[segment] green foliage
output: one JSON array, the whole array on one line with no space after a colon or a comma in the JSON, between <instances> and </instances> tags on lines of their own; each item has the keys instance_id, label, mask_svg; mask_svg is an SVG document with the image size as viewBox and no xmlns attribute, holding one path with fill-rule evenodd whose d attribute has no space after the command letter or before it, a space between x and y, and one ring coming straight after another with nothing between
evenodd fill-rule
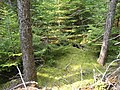
<instances>
[{"instance_id":1,"label":"green foliage","mask_svg":"<svg viewBox=\"0 0 120 90\"><path fill-rule=\"evenodd\" d=\"M32 10L31 8L32 14L32 19L33 25L32 23L33 33L33 44L35 53L35 57L41 58L39 57L44 57L46 63L52 66L55 64L54 58L56 57L54 56L60 57L58 56L63 54L62 53L56 54L61 51L55 49L58 48L58 49L62 47L61 45L65 46L68 45L75 43L80 44L81 41L85 38L84 35L84 34L86 35L89 29L89 25L87 24L93 24L95 21L93 17L94 12L92 12L91 6L87 6L87 3L89 3L84 1L74 0L71 1L67 0L63 1L55 0L57 1L52 0L42 1L37 0L36 2L32 2ZM80 39L78 34L83 34L83 36L81 35ZM42 38L46 40L43 41L41 40ZM90 3L92 3L93 2L88 2ZM96 32L95 32L96 34L98 33ZM72 39L74 40L69 40ZM57 41L57 46L56 44ZM54 43L55 41L55 45ZM55 39L57 40L54 40ZM52 43L54 44L51 44Z\"/></svg>"},{"instance_id":2,"label":"green foliage","mask_svg":"<svg viewBox=\"0 0 120 90\"><path fill-rule=\"evenodd\" d=\"M35 59L43 59L45 63L45 66L49 66L46 68L42 68L41 73L38 72L38 77L40 76L41 81L45 81L46 82L41 83L45 85L50 83L56 78L57 78L58 82L61 81L60 84L64 84L68 82L65 81L66 78L69 82L73 81L80 80L80 78L78 72L79 72L80 64L82 67L84 71L85 69L85 73L87 72L86 68L91 67L90 69L90 73L88 72L84 78L86 79L90 79L92 75L91 72L94 67L89 64L94 63L94 65L96 65L96 61L100 51L100 49L102 42L102 35L104 31L105 16L106 16L107 9L107 5L105 0L32 0L31 12L33 36L33 43L34 53ZM9 5L0 2L0 56L0 72L7 71L11 71L12 67L17 65L21 63L21 58L20 43L19 36L18 23L16 11L17 9L9 6ZM120 52L120 47L118 46L114 46L114 44L119 41L117 40L111 40L109 49L108 54L109 59L117 58L116 57ZM81 49L73 48L69 47L69 45L77 44L79 46L81 43L90 49L87 51L82 51ZM119 28L114 27L112 33L113 34L119 34L119 29ZM119 16L119 4L118 7L116 17L117 19ZM67 74L68 73L69 75L65 77L64 81L62 75L63 73ZM69 66L66 71L62 68L67 66L68 65ZM75 80L72 80L70 76L72 73L76 73L71 77ZM46 74L43 73L47 71L50 75ZM103 86L105 85L101 85L99 86ZM116 33L117 28L118 30ZM52 73L53 76L51 76ZM38 69L40 68L39 66Z\"/></svg>"},{"instance_id":3,"label":"green foliage","mask_svg":"<svg viewBox=\"0 0 120 90\"><path fill-rule=\"evenodd\" d=\"M32 13L33 26L35 30L33 31L37 32L35 34L43 36L47 36L49 38L53 38L51 37L56 36L57 39L61 41L61 37L63 37L65 40L68 36L72 35L75 35L80 34L86 31L87 31L87 24L89 23L93 23L94 21L94 20L89 18L93 16L92 15L93 13L85 6L84 2L76 1L77 0L69 1L70 0L62 1L57 0L55 1L51 1L47 0L49 1L41 1L33 2Z\"/></svg>"},{"instance_id":4,"label":"green foliage","mask_svg":"<svg viewBox=\"0 0 120 90\"><path fill-rule=\"evenodd\" d=\"M19 61L14 59L14 61L11 57L16 53L20 53L19 37L18 30L17 15L14 10L7 5L6 4L2 4L4 5L1 5L0 10L0 31L1 29L0 34L0 43L1 41L0 48L0 72L5 70L9 70L11 69L7 69L10 67L16 65L16 63L20 62Z\"/></svg>"},{"instance_id":5,"label":"green foliage","mask_svg":"<svg viewBox=\"0 0 120 90\"><path fill-rule=\"evenodd\" d=\"M53 45L49 45L48 48L48 50L47 48L43 55L47 65L50 66L51 66L55 67L56 65L56 60L55 59L59 58L64 55L68 53L67 52L66 50L68 46L58 46L54 45L53 47Z\"/></svg>"},{"instance_id":6,"label":"green foliage","mask_svg":"<svg viewBox=\"0 0 120 90\"><path fill-rule=\"evenodd\" d=\"M116 59L118 54L120 53L120 47L119 44L117 46L116 43L118 43L120 41L119 38L116 38L119 35L119 32L120 32L119 28L118 27L115 27L113 28L110 36L109 42L110 44L109 44L109 50L108 50L108 61L109 59L112 60L112 59ZM118 57L118 58L120 58Z\"/></svg>"}]
</instances>

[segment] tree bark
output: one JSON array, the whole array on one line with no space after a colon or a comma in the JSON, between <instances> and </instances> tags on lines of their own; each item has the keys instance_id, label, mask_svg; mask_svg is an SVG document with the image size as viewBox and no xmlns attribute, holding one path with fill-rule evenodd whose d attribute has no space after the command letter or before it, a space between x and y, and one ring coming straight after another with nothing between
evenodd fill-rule
<instances>
[{"instance_id":1,"label":"tree bark","mask_svg":"<svg viewBox=\"0 0 120 90\"><path fill-rule=\"evenodd\" d=\"M104 65L106 57L107 57L107 54L109 42L109 36L111 32L113 22L114 18L115 11L117 3L118 0L111 0L110 2L108 14L106 20L105 30L103 39L103 43L101 49L101 51L99 57L97 61L100 65Z\"/></svg>"},{"instance_id":2,"label":"tree bark","mask_svg":"<svg viewBox=\"0 0 120 90\"><path fill-rule=\"evenodd\" d=\"M32 32L31 23L30 18L31 20L30 13L30 0L17 0L18 9L19 23L20 40L21 44L22 58L23 62L23 66L24 80L27 81L36 81L36 71L34 59L33 53L32 40Z\"/></svg>"},{"instance_id":3,"label":"tree bark","mask_svg":"<svg viewBox=\"0 0 120 90\"><path fill-rule=\"evenodd\" d=\"M8 3L11 7L12 5L12 4L11 0L8 0Z\"/></svg>"}]
</instances>

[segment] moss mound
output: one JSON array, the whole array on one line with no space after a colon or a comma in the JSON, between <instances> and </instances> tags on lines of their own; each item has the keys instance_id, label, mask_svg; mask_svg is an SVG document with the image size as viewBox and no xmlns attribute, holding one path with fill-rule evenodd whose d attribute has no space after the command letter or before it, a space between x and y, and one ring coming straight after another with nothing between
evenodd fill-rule
<instances>
[{"instance_id":1,"label":"moss mound","mask_svg":"<svg viewBox=\"0 0 120 90\"><path fill-rule=\"evenodd\" d=\"M103 68L98 65L96 61L97 59L94 52L90 49L80 49L73 47L66 47L61 49L61 52L67 52L61 55L57 54L55 55L58 55L54 57L54 61L56 62L56 65L51 67L52 66L47 66L39 67L37 68L38 82L40 86L56 88L56 90L61 88L61 90L71 90L71 88L81 87L88 84L93 83L93 69L97 74L98 70L103 70ZM59 52L60 54L60 49Z\"/></svg>"}]
</instances>

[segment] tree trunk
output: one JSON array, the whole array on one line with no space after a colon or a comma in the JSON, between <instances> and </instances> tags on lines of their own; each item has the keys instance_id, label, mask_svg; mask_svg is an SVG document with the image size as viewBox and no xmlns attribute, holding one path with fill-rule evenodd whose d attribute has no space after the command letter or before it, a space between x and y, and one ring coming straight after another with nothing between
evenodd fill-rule
<instances>
[{"instance_id":1,"label":"tree trunk","mask_svg":"<svg viewBox=\"0 0 120 90\"><path fill-rule=\"evenodd\" d=\"M8 3L11 7L12 5L12 4L11 0L8 0Z\"/></svg>"},{"instance_id":2,"label":"tree trunk","mask_svg":"<svg viewBox=\"0 0 120 90\"><path fill-rule=\"evenodd\" d=\"M36 79L36 72L34 58L33 54L32 41L32 31L30 17L30 0L17 0L18 9L19 23L19 30L20 34L21 48L22 54L23 66L24 80L27 81L35 81Z\"/></svg>"},{"instance_id":3,"label":"tree trunk","mask_svg":"<svg viewBox=\"0 0 120 90\"><path fill-rule=\"evenodd\" d=\"M105 31L103 39L103 43L101 49L100 55L97 61L100 65L104 65L107 54L108 47L109 43L109 36L112 28L112 24L114 19L114 17L116 6L118 0L111 0L110 2L108 14L106 20Z\"/></svg>"}]
</instances>

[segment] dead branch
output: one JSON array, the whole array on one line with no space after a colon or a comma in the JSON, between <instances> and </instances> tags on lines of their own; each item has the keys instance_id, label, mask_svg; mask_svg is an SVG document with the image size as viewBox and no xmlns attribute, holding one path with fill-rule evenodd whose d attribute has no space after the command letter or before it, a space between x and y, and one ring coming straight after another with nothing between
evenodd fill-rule
<instances>
[{"instance_id":1,"label":"dead branch","mask_svg":"<svg viewBox=\"0 0 120 90\"><path fill-rule=\"evenodd\" d=\"M105 72L104 73L102 78L101 81L103 81L107 72L108 72L109 67L115 62L120 61L120 59L115 59L117 60L113 60L108 66Z\"/></svg>"},{"instance_id":2,"label":"dead branch","mask_svg":"<svg viewBox=\"0 0 120 90\"><path fill-rule=\"evenodd\" d=\"M120 34L118 35L113 38L112 38L108 40L113 40L119 38L120 36Z\"/></svg>"},{"instance_id":3,"label":"dead branch","mask_svg":"<svg viewBox=\"0 0 120 90\"><path fill-rule=\"evenodd\" d=\"M27 88L24 81L20 70L18 66L16 66L17 68L21 79L25 88L25 90L27 90Z\"/></svg>"},{"instance_id":4,"label":"dead branch","mask_svg":"<svg viewBox=\"0 0 120 90\"><path fill-rule=\"evenodd\" d=\"M13 90L16 89L20 87L23 87L25 83L26 89L27 90L27 86L29 86L34 85L34 86L38 85L38 83L34 81L28 81L30 82L26 82L19 84L11 89L9 90Z\"/></svg>"},{"instance_id":5,"label":"dead branch","mask_svg":"<svg viewBox=\"0 0 120 90\"><path fill-rule=\"evenodd\" d=\"M120 45L120 42L118 42L113 45Z\"/></svg>"}]
</instances>

